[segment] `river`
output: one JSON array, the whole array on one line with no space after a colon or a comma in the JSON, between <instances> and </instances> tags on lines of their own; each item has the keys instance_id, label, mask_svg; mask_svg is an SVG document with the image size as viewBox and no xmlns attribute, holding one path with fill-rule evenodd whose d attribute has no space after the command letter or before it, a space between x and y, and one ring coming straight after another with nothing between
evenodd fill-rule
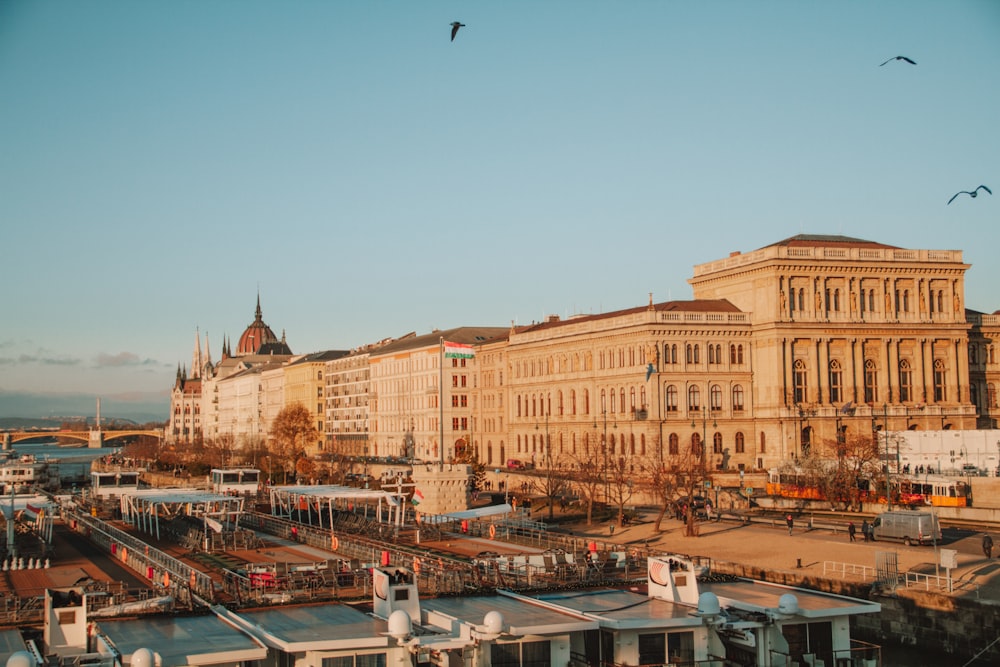
<instances>
[{"instance_id":1,"label":"river","mask_svg":"<svg viewBox=\"0 0 1000 667\"><path fill-rule=\"evenodd\" d=\"M73 488L73 484L89 483L92 460L120 451L118 447L89 448L85 446L79 447L62 447L53 443L17 443L11 448L20 455L33 455L37 461L48 461L58 466L60 478L63 482L64 490Z\"/></svg>"}]
</instances>

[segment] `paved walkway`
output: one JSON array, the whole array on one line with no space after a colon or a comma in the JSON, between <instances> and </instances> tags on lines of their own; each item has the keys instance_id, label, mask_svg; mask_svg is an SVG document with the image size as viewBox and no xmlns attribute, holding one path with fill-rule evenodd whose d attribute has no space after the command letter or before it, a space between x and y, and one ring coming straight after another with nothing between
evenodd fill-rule
<instances>
[{"instance_id":1,"label":"paved walkway","mask_svg":"<svg viewBox=\"0 0 1000 667\"><path fill-rule=\"evenodd\" d=\"M892 552L897 555L899 571L946 577L946 568L936 567L944 550L956 550L958 568L952 571L953 594L974 596L1000 601L1000 562L994 549L994 559L988 561L978 549L981 535L969 537L956 543L946 543L937 549L931 546L908 546L893 542L863 543L859 534L857 542L851 543L845 529L810 528L806 519L796 523L791 536L783 522L745 525L728 521L698 523L699 536L685 537L685 525L673 519L664 519L658 533L649 515L639 523L617 528L612 536L607 523L589 526L578 523L566 526L577 535L624 544L648 544L651 549L707 557L717 561L728 561L778 571L794 572L808 576L839 577L824 573L824 563L829 573L831 567L853 566L875 570L878 552ZM838 578L861 581L861 574L849 574Z\"/></svg>"}]
</instances>

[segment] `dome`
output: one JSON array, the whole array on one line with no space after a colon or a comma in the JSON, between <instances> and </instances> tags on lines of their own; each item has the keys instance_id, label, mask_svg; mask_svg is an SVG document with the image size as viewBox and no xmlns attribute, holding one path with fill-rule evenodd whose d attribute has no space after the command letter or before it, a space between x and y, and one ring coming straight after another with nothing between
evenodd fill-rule
<instances>
[{"instance_id":1,"label":"dome","mask_svg":"<svg viewBox=\"0 0 1000 667\"><path fill-rule=\"evenodd\" d=\"M237 348L232 356L243 356L257 354L261 347L267 344L280 342L268 325L262 319L262 314L258 295L255 317L254 321L249 325L240 337Z\"/></svg>"}]
</instances>

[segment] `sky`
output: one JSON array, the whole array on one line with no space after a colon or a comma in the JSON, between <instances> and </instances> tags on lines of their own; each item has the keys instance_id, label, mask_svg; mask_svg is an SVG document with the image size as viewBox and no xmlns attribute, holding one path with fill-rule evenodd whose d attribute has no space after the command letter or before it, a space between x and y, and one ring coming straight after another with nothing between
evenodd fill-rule
<instances>
[{"instance_id":1,"label":"sky","mask_svg":"<svg viewBox=\"0 0 1000 667\"><path fill-rule=\"evenodd\" d=\"M501 326L618 309L693 296L688 282L694 265L766 246L797 234L840 234L908 248L962 250L967 264L966 306L988 313L1000 308L1000 39L1000 1L641 1L367 2L212 0L50 2L0 0L0 398L78 394L161 404L163 419L178 365L189 366L197 331L218 360L224 336L235 342L253 318L258 294L265 322L298 353L351 348L389 337L461 326ZM983 184L997 194L955 199L951 195ZM465 23L451 42L451 22Z\"/></svg>"}]
</instances>

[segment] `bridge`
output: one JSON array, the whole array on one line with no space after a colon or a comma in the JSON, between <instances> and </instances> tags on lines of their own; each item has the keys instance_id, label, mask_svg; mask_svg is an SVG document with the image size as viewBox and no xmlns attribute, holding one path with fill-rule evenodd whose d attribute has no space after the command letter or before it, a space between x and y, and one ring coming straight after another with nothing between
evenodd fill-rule
<instances>
[{"instance_id":1,"label":"bridge","mask_svg":"<svg viewBox=\"0 0 1000 667\"><path fill-rule=\"evenodd\" d=\"M116 430L112 431L94 430L64 430L42 431L35 430L31 431L11 431L3 432L3 449L10 449L14 443L47 438L53 438L77 440L87 444L91 448L102 448L108 441L126 438L132 436L146 436L156 438L162 442L165 436L164 430Z\"/></svg>"}]
</instances>

